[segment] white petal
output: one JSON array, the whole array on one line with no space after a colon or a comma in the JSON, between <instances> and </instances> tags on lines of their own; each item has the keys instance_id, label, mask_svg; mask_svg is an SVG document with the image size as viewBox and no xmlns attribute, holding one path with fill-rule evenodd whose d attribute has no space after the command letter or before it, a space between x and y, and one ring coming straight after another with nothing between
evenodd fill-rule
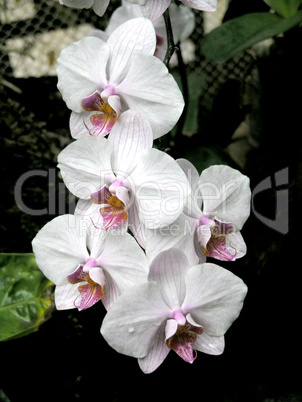
<instances>
[{"instance_id":1,"label":"white petal","mask_svg":"<svg viewBox=\"0 0 302 402\"><path fill-rule=\"evenodd\" d=\"M79 297L79 301L81 297L79 290L78 292L78 284L74 285L71 284L66 281L67 282L61 285L57 285L55 289L55 304L57 309L60 310L64 310L69 309L76 308L75 302Z\"/></svg>"},{"instance_id":2,"label":"white petal","mask_svg":"<svg viewBox=\"0 0 302 402\"><path fill-rule=\"evenodd\" d=\"M141 11L143 15L147 18L148 18L153 22L157 20L165 11L169 6L171 2L171 0L153 0L151 1L147 1L146 4L141 6Z\"/></svg>"},{"instance_id":3,"label":"white petal","mask_svg":"<svg viewBox=\"0 0 302 402\"><path fill-rule=\"evenodd\" d=\"M88 199L90 198L90 194L99 190L105 184L105 176L112 173L110 157L111 157L111 145L108 140L102 137L96 137L91 136L81 138L67 146L58 156L59 167L65 184L70 191L79 198Z\"/></svg>"},{"instance_id":4,"label":"white petal","mask_svg":"<svg viewBox=\"0 0 302 402\"><path fill-rule=\"evenodd\" d=\"M139 211L137 203L137 199L136 201L135 197L131 206L132 207L127 210L128 216L128 218L129 228L135 238L142 248L146 248L146 241L147 229L143 222L140 220L139 215Z\"/></svg>"},{"instance_id":5,"label":"white petal","mask_svg":"<svg viewBox=\"0 0 302 402\"><path fill-rule=\"evenodd\" d=\"M111 279L111 289L108 293L107 283L105 289L105 294L104 303L107 309L109 309L115 301L117 297L121 295L126 289L138 283L146 282L149 268L148 261L143 251L131 235L127 233L120 233L119 231L109 230L105 242L105 246L101 254L97 260L99 266L103 268L107 275L109 275Z\"/></svg>"},{"instance_id":6,"label":"white petal","mask_svg":"<svg viewBox=\"0 0 302 402\"><path fill-rule=\"evenodd\" d=\"M155 281L159 284L163 300L171 310L179 310L183 302L185 296L186 290L185 275L190 266L189 262L184 253L178 249L172 248L161 253L154 259L150 267L150 271L148 277L150 281Z\"/></svg>"},{"instance_id":7,"label":"white petal","mask_svg":"<svg viewBox=\"0 0 302 402\"><path fill-rule=\"evenodd\" d=\"M81 104L82 99L90 95L97 90L103 90L107 83L106 72L107 61L109 57L109 48L105 42L98 38L90 36L84 38L79 41L72 44L63 49L57 61L58 87L68 108L78 113L83 111Z\"/></svg>"},{"instance_id":8,"label":"white petal","mask_svg":"<svg viewBox=\"0 0 302 402\"><path fill-rule=\"evenodd\" d=\"M141 17L143 16L139 6L134 4L132 5L123 5L115 9L111 16L108 24L105 30L106 33L110 35L113 31L125 22L131 19Z\"/></svg>"},{"instance_id":9,"label":"white petal","mask_svg":"<svg viewBox=\"0 0 302 402\"><path fill-rule=\"evenodd\" d=\"M157 369L162 363L168 354L170 350L165 343L165 337L164 333L165 329L165 321L157 332L155 338L154 336L153 344L146 357L138 359L138 362L140 367L144 373L150 373Z\"/></svg>"},{"instance_id":10,"label":"white petal","mask_svg":"<svg viewBox=\"0 0 302 402\"><path fill-rule=\"evenodd\" d=\"M178 159L176 161L182 169L186 175L190 184L191 188L191 193L184 208L184 213L189 216L196 219L200 219L202 215L201 208L202 202L202 198L199 189L199 173L195 167L192 163L185 159Z\"/></svg>"},{"instance_id":11,"label":"white petal","mask_svg":"<svg viewBox=\"0 0 302 402\"><path fill-rule=\"evenodd\" d=\"M145 53L150 55L154 54L156 43L156 39L154 27L150 21L144 18L135 18L124 23L112 32L107 42L110 49L109 74L109 84L114 85L114 86L123 80L129 68L129 64L131 61L133 56L136 51Z\"/></svg>"},{"instance_id":12,"label":"white petal","mask_svg":"<svg viewBox=\"0 0 302 402\"><path fill-rule=\"evenodd\" d=\"M85 264L86 260L89 256L86 246L86 231L82 226L83 222L86 227L86 223L72 215L61 215L46 224L38 233L32 241L32 245L37 264L46 277L55 284L60 284L65 281L67 276L75 270L79 264Z\"/></svg>"},{"instance_id":13,"label":"white petal","mask_svg":"<svg viewBox=\"0 0 302 402\"><path fill-rule=\"evenodd\" d=\"M173 158L167 154L153 148L142 151L138 159L137 165L131 175L131 180L130 184L134 186L133 192L136 198L139 211L139 217L148 228L154 228L170 224L176 220L182 211L190 190L188 181L184 173Z\"/></svg>"},{"instance_id":14,"label":"white petal","mask_svg":"<svg viewBox=\"0 0 302 402\"><path fill-rule=\"evenodd\" d=\"M163 324L171 313L163 301L161 297L160 291L157 283L153 282L140 284L133 287L120 296L105 316L101 329L102 334L109 345L119 352L133 357L142 358L146 356L153 345Z\"/></svg>"},{"instance_id":15,"label":"white petal","mask_svg":"<svg viewBox=\"0 0 302 402\"><path fill-rule=\"evenodd\" d=\"M140 115L130 110L128 110L121 115L110 133L109 140L112 144L112 165L114 173L121 172L121 176L128 176L136 165L138 157L141 151L152 147L153 141L153 136L151 127L147 120L142 118Z\"/></svg>"},{"instance_id":16,"label":"white petal","mask_svg":"<svg viewBox=\"0 0 302 402\"><path fill-rule=\"evenodd\" d=\"M147 233L146 242L146 253L151 262L160 252L174 247L183 251L188 259L191 266L198 264L199 260L195 250L194 241L195 232L199 222L183 214L181 214L171 225L159 228L160 229L149 229Z\"/></svg>"},{"instance_id":17,"label":"white petal","mask_svg":"<svg viewBox=\"0 0 302 402\"><path fill-rule=\"evenodd\" d=\"M187 273L186 278L187 289L186 290L186 297L182 306L183 311L191 314L193 319L200 324L209 335L216 336L222 336L238 316L243 305L243 301L247 292L247 288L241 279L233 274L229 271L214 264L206 263L191 268Z\"/></svg>"},{"instance_id":18,"label":"white petal","mask_svg":"<svg viewBox=\"0 0 302 402\"><path fill-rule=\"evenodd\" d=\"M236 229L240 230L248 217L250 213L250 204L251 194L248 177L242 174L237 170L225 165L213 165L203 171L200 177L199 184L200 191L203 197L203 211L205 215L212 217L216 216L221 220L229 222L235 225Z\"/></svg>"},{"instance_id":19,"label":"white petal","mask_svg":"<svg viewBox=\"0 0 302 402\"><path fill-rule=\"evenodd\" d=\"M99 16L103 16L106 11L107 8L109 4L110 0L94 0L94 2L93 9L95 13Z\"/></svg>"},{"instance_id":20,"label":"white petal","mask_svg":"<svg viewBox=\"0 0 302 402\"><path fill-rule=\"evenodd\" d=\"M132 58L130 68L124 80L115 90L124 98L130 109L140 112L150 123L153 131L154 139L158 138L171 130L177 122L183 110L184 103L182 94L175 80L163 63L155 57L150 55L139 53L135 53Z\"/></svg>"},{"instance_id":21,"label":"white petal","mask_svg":"<svg viewBox=\"0 0 302 402\"><path fill-rule=\"evenodd\" d=\"M72 112L71 113L69 124L71 133L71 136L76 139L77 139L84 136L87 137L89 136L89 131L93 133L93 126L90 120L90 116L96 113L97 112L88 112L84 111L80 113Z\"/></svg>"},{"instance_id":22,"label":"white petal","mask_svg":"<svg viewBox=\"0 0 302 402\"><path fill-rule=\"evenodd\" d=\"M195 349L204 353L212 355L218 355L222 354L224 350L225 344L224 336L220 336L216 337L208 335L205 331L200 335L198 335L196 340L194 344L194 349Z\"/></svg>"},{"instance_id":23,"label":"white petal","mask_svg":"<svg viewBox=\"0 0 302 402\"><path fill-rule=\"evenodd\" d=\"M217 0L181 0L183 3L189 7L200 10L207 11L215 11L217 7Z\"/></svg>"}]
</instances>

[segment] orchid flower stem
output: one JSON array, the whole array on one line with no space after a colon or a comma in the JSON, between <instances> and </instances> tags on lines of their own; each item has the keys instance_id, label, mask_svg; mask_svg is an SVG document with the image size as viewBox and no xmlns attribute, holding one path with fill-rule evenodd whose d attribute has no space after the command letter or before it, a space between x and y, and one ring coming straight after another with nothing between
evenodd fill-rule
<instances>
[{"instance_id":1,"label":"orchid flower stem","mask_svg":"<svg viewBox=\"0 0 302 402\"><path fill-rule=\"evenodd\" d=\"M181 134L182 136L182 132L185 120L188 107L189 96L188 81L187 73L185 64L183 60L180 46L179 42L176 48L178 64L178 68L182 87L182 91L185 105L181 116L177 124L177 128L176 137L177 139Z\"/></svg>"},{"instance_id":2,"label":"orchid flower stem","mask_svg":"<svg viewBox=\"0 0 302 402\"><path fill-rule=\"evenodd\" d=\"M169 64L169 62L176 48L174 42L172 27L172 26L169 13L169 9L167 8L163 15L164 17L165 24L167 35L167 40L168 44L167 51L164 58L163 62L167 68Z\"/></svg>"}]
</instances>

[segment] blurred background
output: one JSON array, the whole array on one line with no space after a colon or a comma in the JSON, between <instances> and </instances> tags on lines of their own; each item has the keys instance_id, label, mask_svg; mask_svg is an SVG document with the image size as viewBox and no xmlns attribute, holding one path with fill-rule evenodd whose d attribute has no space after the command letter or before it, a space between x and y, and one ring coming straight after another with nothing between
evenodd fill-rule
<instances>
[{"instance_id":1,"label":"blurred background","mask_svg":"<svg viewBox=\"0 0 302 402\"><path fill-rule=\"evenodd\" d=\"M176 66L169 67L190 101L179 128L156 142L156 147L168 151L174 158L185 157L192 161L199 171L213 164L226 163L250 177L253 199L251 215L242 232L249 251L245 257L234 262L218 263L243 279L249 289L242 313L226 334L226 348L223 355L215 357L199 353L193 365L187 364L172 352L165 361L154 373L146 375L141 372L135 359L120 355L110 348L98 333L105 312L101 302L86 311L54 311L38 331L22 338L1 342L0 401L114 401L173 400L178 401L186 399L207 402L302 402L300 329L301 311L299 271L301 266L299 258L301 187L301 96L302 90L301 23L286 31L252 46L224 62L214 62L203 53L203 38L221 24L248 13L269 12L270 8L263 0L218 0L217 12L211 13L194 11L196 24L194 32L186 42L187 55L184 59L187 82L182 80ZM56 168L58 154L72 139L69 132L69 112L57 89L56 59L63 48L83 37L94 28L105 29L111 14L121 2L112 0L104 16L100 18L90 10L78 10L65 7L55 0L0 0L0 146L1 158L0 205L1 253L32 253L31 241L39 229L56 215L73 212L76 200L66 190ZM24 205L34 210L44 208L47 212L34 216L25 212ZM22 203L16 202L15 188L22 183ZM260 187L264 180L270 184Z\"/></svg>"}]
</instances>

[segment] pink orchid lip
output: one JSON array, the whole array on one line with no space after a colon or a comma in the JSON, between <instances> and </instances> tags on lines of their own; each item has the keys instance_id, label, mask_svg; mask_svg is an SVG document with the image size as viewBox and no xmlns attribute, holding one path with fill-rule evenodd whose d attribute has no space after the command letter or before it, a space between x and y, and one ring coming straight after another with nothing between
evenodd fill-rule
<instances>
[{"instance_id":1,"label":"pink orchid lip","mask_svg":"<svg viewBox=\"0 0 302 402\"><path fill-rule=\"evenodd\" d=\"M165 342L168 348L174 350L181 358L187 362L192 363L196 359L197 355L194 349L194 344L197 339L197 336L202 334L204 330L202 326L198 325L194 325L185 319L185 323L182 325L177 323L173 319L167 321L166 330L166 334L170 336L166 338Z\"/></svg>"},{"instance_id":2,"label":"pink orchid lip","mask_svg":"<svg viewBox=\"0 0 302 402\"><path fill-rule=\"evenodd\" d=\"M91 112L99 112L90 116L90 121L94 129L90 131L84 120L84 124L89 132L90 135L100 135L104 136L108 134L118 119L121 112L120 100L118 96L112 96L112 101L108 100L104 101L100 92L96 90L95 92L87 97L82 99L81 104L82 108L86 111Z\"/></svg>"},{"instance_id":3,"label":"pink orchid lip","mask_svg":"<svg viewBox=\"0 0 302 402\"><path fill-rule=\"evenodd\" d=\"M95 266L89 269L88 265L93 265L96 261L90 257L85 264L85 271L83 265L79 265L77 269L66 277L71 285L76 285L83 282L83 285L78 286L78 290L80 294L81 300L79 305L75 305L78 298L75 299L74 304L80 311L88 308L92 306L97 302L103 298L105 294L103 288L105 285L106 280L102 268Z\"/></svg>"},{"instance_id":4,"label":"pink orchid lip","mask_svg":"<svg viewBox=\"0 0 302 402\"><path fill-rule=\"evenodd\" d=\"M205 216L200 219L201 224L197 232L197 236L199 244L203 247L205 256L214 258L223 261L231 261L236 258L237 250L228 243L228 235L234 231L234 225L229 222L222 222L215 218L212 220ZM229 250L234 250L233 253ZM202 231L199 229L205 229Z\"/></svg>"}]
</instances>

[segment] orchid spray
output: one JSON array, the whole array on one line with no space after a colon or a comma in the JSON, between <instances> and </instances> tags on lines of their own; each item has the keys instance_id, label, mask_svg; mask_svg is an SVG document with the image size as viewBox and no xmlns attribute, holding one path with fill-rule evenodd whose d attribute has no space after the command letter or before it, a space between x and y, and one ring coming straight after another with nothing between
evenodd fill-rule
<instances>
[{"instance_id":1,"label":"orchid spray","mask_svg":"<svg viewBox=\"0 0 302 402\"><path fill-rule=\"evenodd\" d=\"M58 166L66 187L78 200L74 215L64 215L54 218L38 232L32 243L37 263L43 274L56 285L55 302L57 309L88 309L101 300L105 308L105 317L101 325L101 333L110 346L120 353L136 357L143 372L150 373L161 364L171 350L186 362L193 363L198 351L214 355L221 354L224 349L224 334L240 313L247 290L243 281L228 270L216 264L217 260L232 261L245 255L246 245L240 232L250 213L250 198L249 179L237 170L225 165L214 165L200 172L186 159L176 160L154 142L168 134L178 122L186 105L183 94L168 68L177 44L189 36L194 28L194 15L191 9L211 11L216 9L216 0L183 0L182 5L170 4L172 0L128 0L116 9L109 21L106 32L95 30L77 42L63 49L58 59L58 87L70 112L70 131L74 141L61 151L58 157ZM61 0L65 6L93 9L100 17L105 13L109 0L73 1Z\"/></svg>"}]
</instances>

